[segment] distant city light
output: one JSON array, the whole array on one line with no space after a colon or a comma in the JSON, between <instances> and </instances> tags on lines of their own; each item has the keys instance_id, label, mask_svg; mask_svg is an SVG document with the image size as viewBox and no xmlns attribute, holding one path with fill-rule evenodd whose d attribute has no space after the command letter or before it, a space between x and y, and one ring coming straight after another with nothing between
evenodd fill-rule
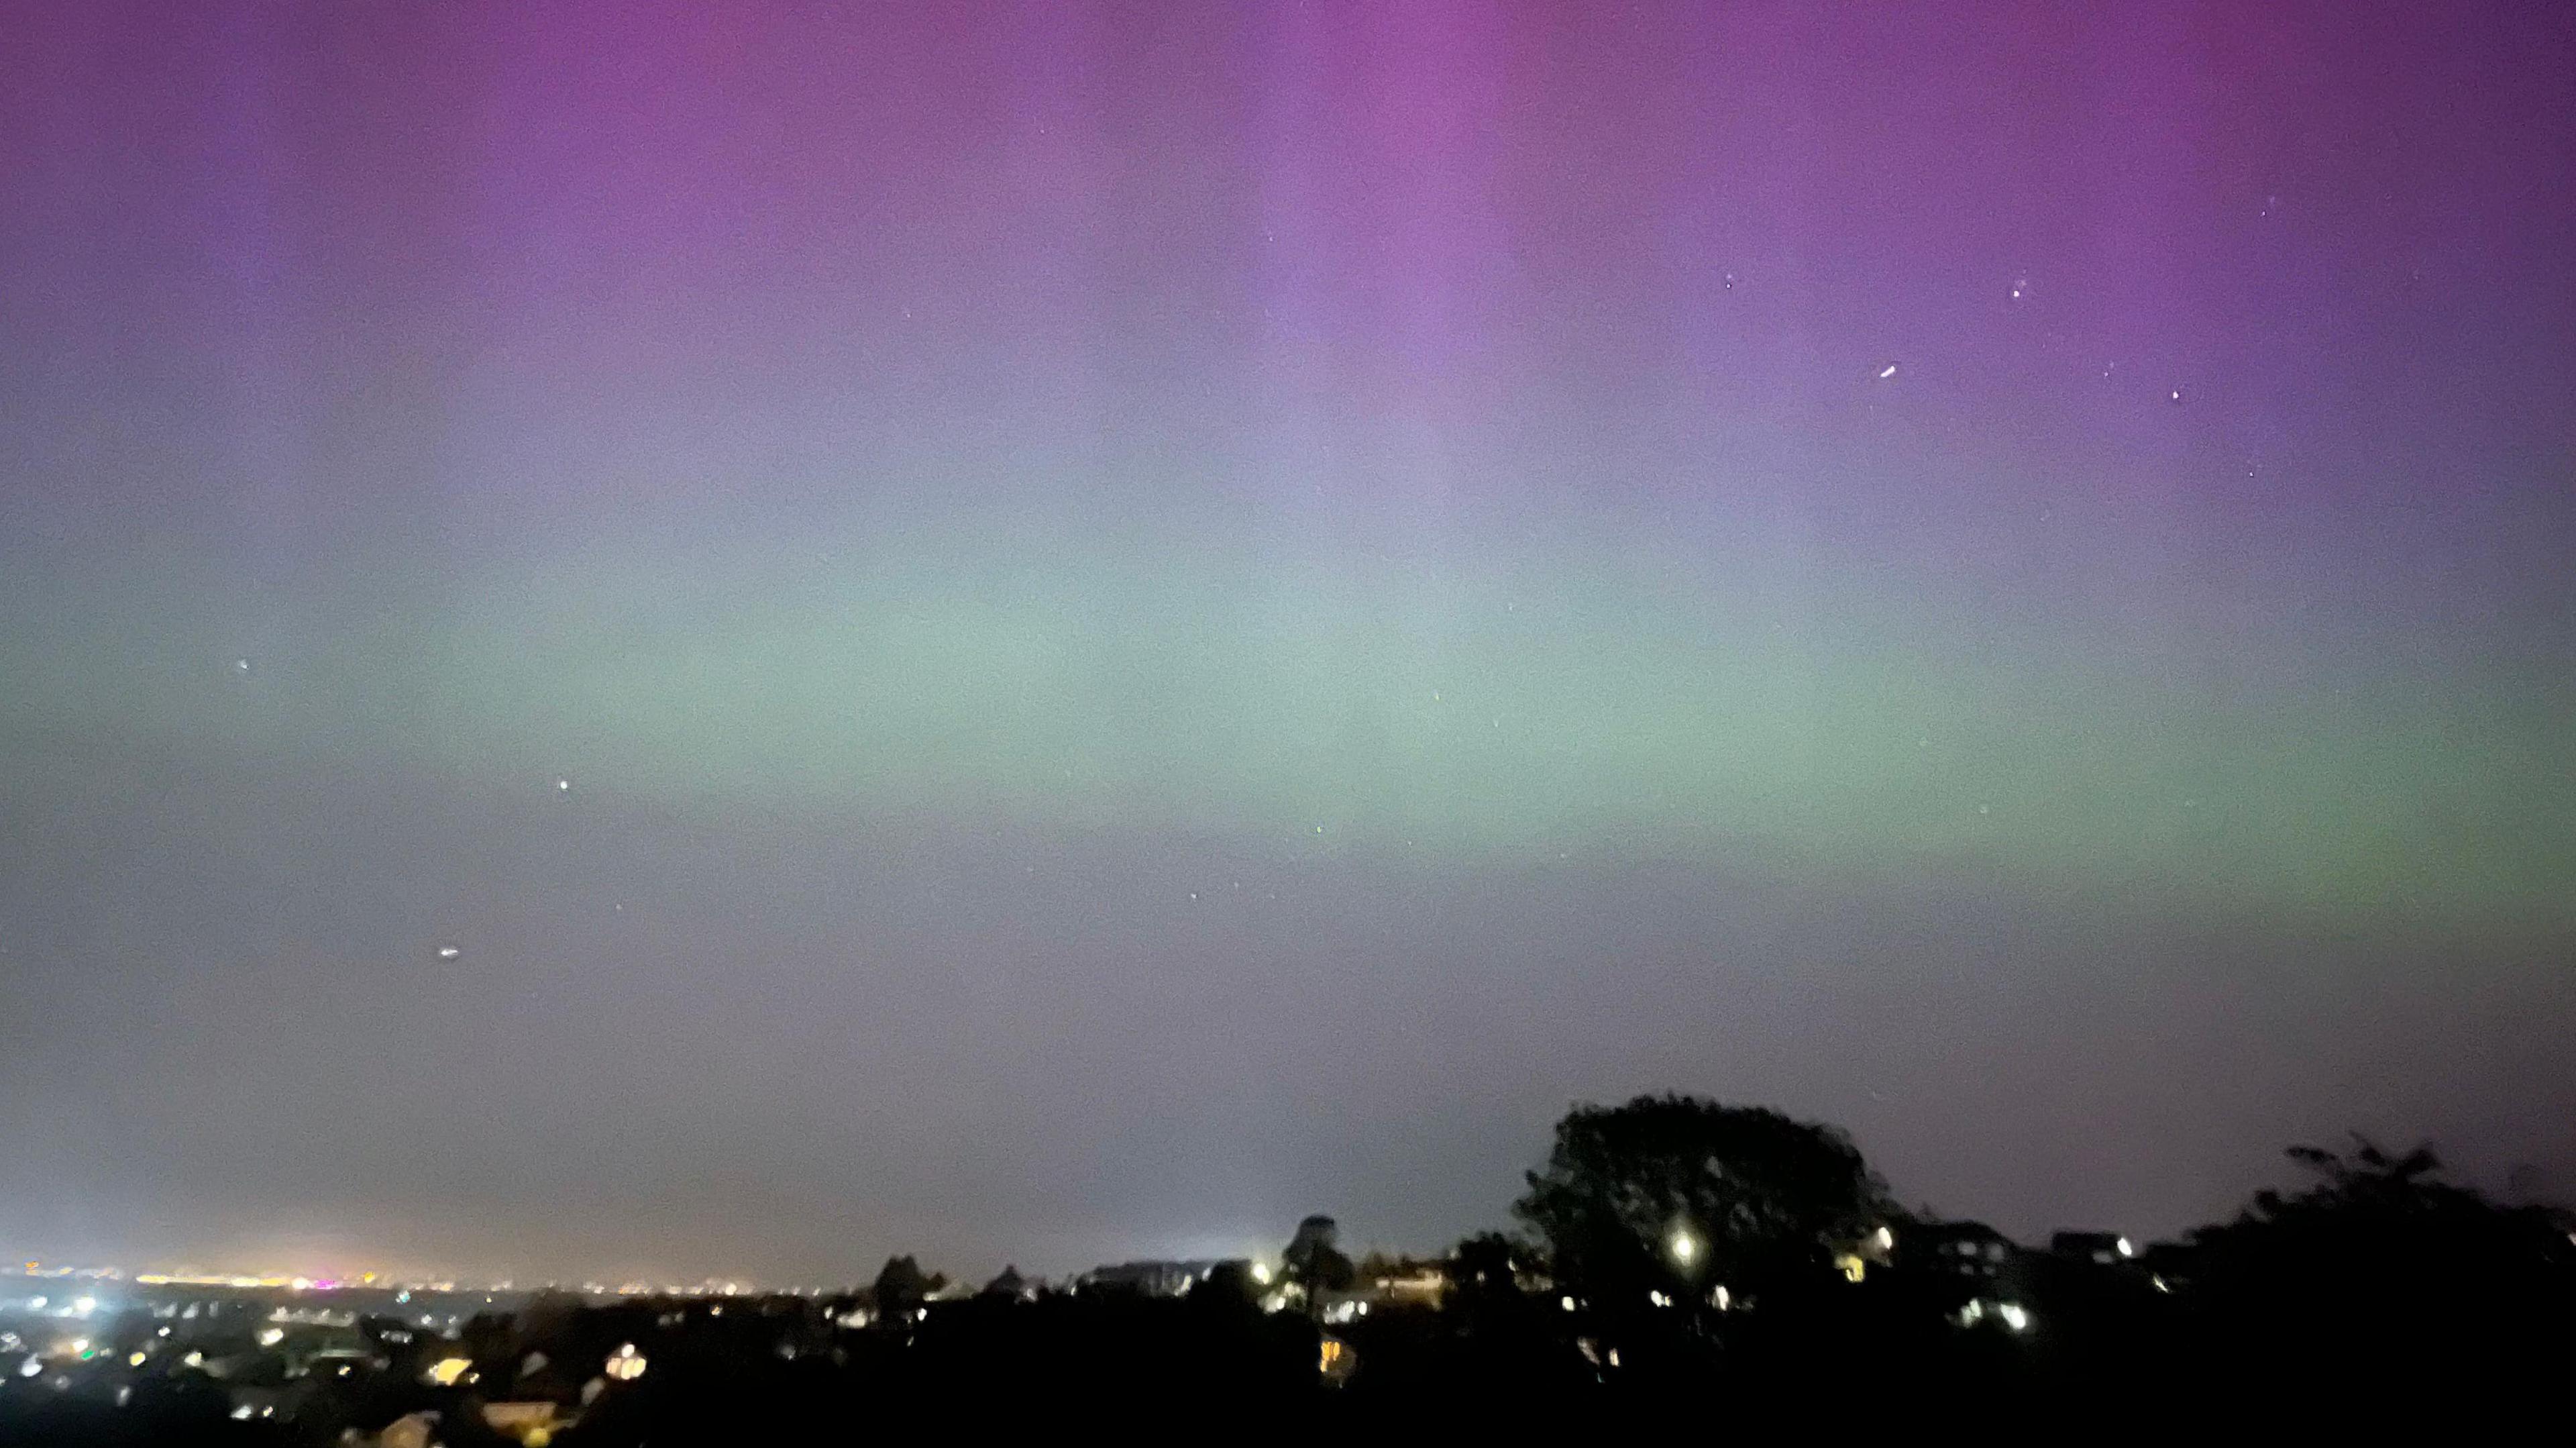
<instances>
[{"instance_id":1,"label":"distant city light","mask_svg":"<svg viewBox=\"0 0 2576 1448\"><path fill-rule=\"evenodd\" d=\"M2118 1255L2123 1258L2128 1258L2135 1255L2134 1246L2130 1239L2123 1236L2116 1239L2115 1248Z\"/></svg>"},{"instance_id":2,"label":"distant city light","mask_svg":"<svg viewBox=\"0 0 2576 1448\"><path fill-rule=\"evenodd\" d=\"M1881 1251L1892 1250L1894 1243L1894 1236L1892 1231L1889 1227L1882 1225L1876 1230L1875 1237L1876 1244Z\"/></svg>"},{"instance_id":3,"label":"distant city light","mask_svg":"<svg viewBox=\"0 0 2576 1448\"><path fill-rule=\"evenodd\" d=\"M1675 1261L1687 1267L1694 1261L1700 1251L1700 1243L1687 1229L1673 1232L1668 1243L1668 1248Z\"/></svg>"},{"instance_id":4,"label":"distant city light","mask_svg":"<svg viewBox=\"0 0 2576 1448\"><path fill-rule=\"evenodd\" d=\"M438 1387L451 1387L456 1385L472 1367L471 1360L463 1357L448 1357L435 1362L424 1373L424 1380Z\"/></svg>"},{"instance_id":5,"label":"distant city light","mask_svg":"<svg viewBox=\"0 0 2576 1448\"><path fill-rule=\"evenodd\" d=\"M1997 1312L2009 1329L2017 1333L2026 1330L2029 1325L2030 1319L2028 1312L2021 1305L2014 1303L2003 1303L1998 1306Z\"/></svg>"},{"instance_id":6,"label":"distant city light","mask_svg":"<svg viewBox=\"0 0 2576 1448\"><path fill-rule=\"evenodd\" d=\"M1256 1261L1251 1267L1251 1274L1256 1284L1268 1286L1273 1281L1273 1271L1267 1263Z\"/></svg>"},{"instance_id":7,"label":"distant city light","mask_svg":"<svg viewBox=\"0 0 2576 1448\"><path fill-rule=\"evenodd\" d=\"M604 1370L609 1377L622 1381L631 1381L643 1376L648 1362L631 1342L620 1345L606 1360Z\"/></svg>"},{"instance_id":8,"label":"distant city light","mask_svg":"<svg viewBox=\"0 0 2576 1448\"><path fill-rule=\"evenodd\" d=\"M285 1333L282 1328L271 1327L263 1330L257 1336L258 1344L263 1347L273 1347L284 1341Z\"/></svg>"},{"instance_id":9,"label":"distant city light","mask_svg":"<svg viewBox=\"0 0 2576 1448\"><path fill-rule=\"evenodd\" d=\"M1577 1304L1574 1297L1569 1295L1561 1297L1560 1302L1561 1308L1564 1312L1571 1313L1577 1310Z\"/></svg>"}]
</instances>

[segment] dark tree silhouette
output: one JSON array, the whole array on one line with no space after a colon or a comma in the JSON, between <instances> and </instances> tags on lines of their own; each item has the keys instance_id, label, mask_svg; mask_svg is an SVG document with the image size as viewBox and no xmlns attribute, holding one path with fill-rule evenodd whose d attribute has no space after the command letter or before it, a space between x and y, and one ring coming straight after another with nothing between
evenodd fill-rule
<instances>
[{"instance_id":1,"label":"dark tree silhouette","mask_svg":"<svg viewBox=\"0 0 2576 1448\"><path fill-rule=\"evenodd\" d=\"M2500 1205L2476 1189L2446 1180L2438 1157L2423 1146L2398 1155L2357 1135L2346 1153L2299 1145L2286 1153L2317 1178L2305 1191L2261 1190L2235 1221L2198 1232L2193 1237L2195 1337L2226 1371L2257 1377L2276 1388L2364 1382L2383 1372L2458 1380L2491 1375L2498 1381L2576 1351L2576 1251L2565 1214L2547 1207Z\"/></svg>"},{"instance_id":2,"label":"dark tree silhouette","mask_svg":"<svg viewBox=\"0 0 2576 1448\"><path fill-rule=\"evenodd\" d=\"M1520 1296L1519 1273L1534 1257L1530 1250L1498 1232L1483 1232L1462 1239L1451 1252L1447 1268L1450 1293L1461 1297L1504 1298Z\"/></svg>"},{"instance_id":3,"label":"dark tree silhouette","mask_svg":"<svg viewBox=\"0 0 2576 1448\"><path fill-rule=\"evenodd\" d=\"M874 1299L879 1321L891 1324L910 1318L933 1292L945 1285L945 1275L925 1274L911 1255L890 1257L874 1282Z\"/></svg>"},{"instance_id":4,"label":"dark tree silhouette","mask_svg":"<svg viewBox=\"0 0 2576 1448\"><path fill-rule=\"evenodd\" d=\"M1883 1188L1848 1137L1834 1127L1797 1121L1775 1111L1670 1094L1640 1097L1618 1107L1578 1105L1559 1122L1547 1167L1527 1175L1529 1189L1514 1211L1547 1241L1560 1283L1627 1303L1654 1290L1701 1302L1714 1286L1727 1285L1736 1297L1825 1279L1833 1243L1860 1238L1892 1213Z\"/></svg>"},{"instance_id":5,"label":"dark tree silhouette","mask_svg":"<svg viewBox=\"0 0 2576 1448\"><path fill-rule=\"evenodd\" d=\"M1282 1253L1282 1276L1301 1291L1310 1314L1320 1312L1322 1294L1347 1290L1356 1278L1354 1264L1337 1247L1338 1226L1332 1217L1318 1214L1305 1218Z\"/></svg>"},{"instance_id":6,"label":"dark tree silhouette","mask_svg":"<svg viewBox=\"0 0 2576 1448\"><path fill-rule=\"evenodd\" d=\"M1223 1261L1213 1266L1205 1277L1189 1290L1188 1297L1192 1303L1235 1309L1250 1309L1260 1296L1260 1289L1248 1264L1240 1261Z\"/></svg>"}]
</instances>

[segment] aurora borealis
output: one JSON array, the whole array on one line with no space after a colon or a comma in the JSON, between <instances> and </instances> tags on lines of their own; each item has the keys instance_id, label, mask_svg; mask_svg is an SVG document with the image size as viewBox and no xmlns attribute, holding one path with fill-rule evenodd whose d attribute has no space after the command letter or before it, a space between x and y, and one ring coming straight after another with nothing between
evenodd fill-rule
<instances>
[{"instance_id":1,"label":"aurora borealis","mask_svg":"<svg viewBox=\"0 0 2576 1448\"><path fill-rule=\"evenodd\" d=\"M190 18L105 4L13 8L0 121L0 938L2 1240L49 1255L309 1258L518 1271L846 1276L898 1249L984 1271L1263 1243L1320 1209L1361 1240L1427 1247L1494 1220L1567 1100L1673 1086L1846 1122L1902 1194L2023 1231L2098 1225L2152 1233L2222 1210L2295 1138L2430 1135L2476 1171L2576 1181L2571 545L2576 543L2576 25L2546 5L2477 7L2478 24L2398 6L1853 7L1831 18L1770 6L210 7Z\"/></svg>"}]
</instances>

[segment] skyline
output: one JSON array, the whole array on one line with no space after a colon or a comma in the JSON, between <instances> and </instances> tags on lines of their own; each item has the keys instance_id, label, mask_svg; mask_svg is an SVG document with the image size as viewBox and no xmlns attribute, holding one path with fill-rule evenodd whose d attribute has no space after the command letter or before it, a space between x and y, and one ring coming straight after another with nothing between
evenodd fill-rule
<instances>
[{"instance_id":1,"label":"skyline","mask_svg":"<svg viewBox=\"0 0 2576 1448\"><path fill-rule=\"evenodd\" d=\"M11 21L29 76L0 106L0 980L0 1237L41 1258L422 1257L515 1278L671 1270L812 1281L899 1253L1052 1272L1130 1256L1236 1256L1316 1211L1422 1251L1496 1222L1568 1103L1682 1089L1847 1125L1899 1194L2018 1234L2105 1225L2150 1238L2231 1208L2301 1139L2430 1139L2476 1178L2576 1196L2576 892L2575 708L2576 370L2576 20L2548 5L2488 5L2467 25L2393 6L2172 7L2118 16L2026 3L1956 14L1243 5L704 16L685 6L467 6L432 14L28 6Z\"/></svg>"}]
</instances>

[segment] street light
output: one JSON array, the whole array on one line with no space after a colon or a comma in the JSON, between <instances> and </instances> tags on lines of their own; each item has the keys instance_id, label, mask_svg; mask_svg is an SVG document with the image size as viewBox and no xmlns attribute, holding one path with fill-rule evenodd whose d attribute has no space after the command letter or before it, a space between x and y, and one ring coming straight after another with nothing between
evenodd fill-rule
<instances>
[{"instance_id":1,"label":"street light","mask_svg":"<svg viewBox=\"0 0 2576 1448\"><path fill-rule=\"evenodd\" d=\"M1686 1229L1676 1229L1669 1238L1668 1249L1674 1260L1686 1269L1694 1262L1700 1249L1699 1241Z\"/></svg>"}]
</instances>

